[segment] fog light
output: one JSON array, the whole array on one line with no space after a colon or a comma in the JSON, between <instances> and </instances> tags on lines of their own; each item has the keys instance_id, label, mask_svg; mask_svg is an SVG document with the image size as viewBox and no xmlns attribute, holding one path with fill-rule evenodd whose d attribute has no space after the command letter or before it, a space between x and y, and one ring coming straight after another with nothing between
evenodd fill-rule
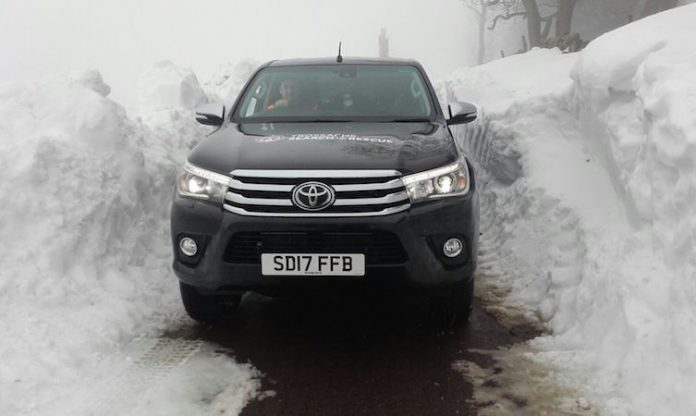
<instances>
[{"instance_id":1,"label":"fog light","mask_svg":"<svg viewBox=\"0 0 696 416\"><path fill-rule=\"evenodd\" d=\"M450 238L444 243L443 248L443 253L448 257L452 258L457 256L461 253L463 248L463 244L461 240L457 238Z\"/></svg>"},{"instance_id":2,"label":"fog light","mask_svg":"<svg viewBox=\"0 0 696 416\"><path fill-rule=\"evenodd\" d=\"M188 237L182 237L180 241L179 245L181 252L187 256L191 257L196 255L198 248L196 242L192 238Z\"/></svg>"}]
</instances>

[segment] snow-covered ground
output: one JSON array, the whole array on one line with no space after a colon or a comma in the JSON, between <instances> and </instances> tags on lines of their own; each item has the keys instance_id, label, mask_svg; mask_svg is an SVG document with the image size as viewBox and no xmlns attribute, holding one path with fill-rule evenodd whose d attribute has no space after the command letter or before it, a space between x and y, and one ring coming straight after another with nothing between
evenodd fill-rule
<instances>
[{"instance_id":1,"label":"snow-covered ground","mask_svg":"<svg viewBox=\"0 0 696 416\"><path fill-rule=\"evenodd\" d=\"M162 62L143 75L141 93L142 119L129 119L121 106L107 97L110 90L96 70L0 87L0 164L5 175L0 187L3 208L0 212L0 236L5 243L0 278L0 414L199 414L223 403L229 413L238 412L258 387L258 376L251 366L236 364L233 359L194 341L158 339L164 329L174 327L183 317L175 279L170 269L169 208L175 172L192 146L207 132L204 127L195 125L190 108L208 99L193 73Z\"/></svg>"},{"instance_id":2,"label":"snow-covered ground","mask_svg":"<svg viewBox=\"0 0 696 416\"><path fill-rule=\"evenodd\" d=\"M696 5L686 6L641 20L598 38L581 53L565 55L556 50L539 50L456 72L445 84L450 96L477 103L483 111L478 123L456 131L461 144L477 163L483 185L481 264L478 293L494 312L506 320L532 320L549 331L532 342L534 359L557 367L555 380L580 391L604 414L687 415L696 410L696 348L696 170L696 25Z\"/></svg>"}]
</instances>

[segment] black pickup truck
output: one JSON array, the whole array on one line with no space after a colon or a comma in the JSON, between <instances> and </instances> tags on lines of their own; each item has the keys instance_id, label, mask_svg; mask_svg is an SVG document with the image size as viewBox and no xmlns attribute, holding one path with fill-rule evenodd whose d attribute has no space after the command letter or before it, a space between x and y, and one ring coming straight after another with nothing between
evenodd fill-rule
<instances>
[{"instance_id":1,"label":"black pickup truck","mask_svg":"<svg viewBox=\"0 0 696 416\"><path fill-rule=\"evenodd\" d=\"M432 301L458 322L466 321L471 307L479 230L479 212L477 190L472 166L458 149L448 126L470 122L476 118L476 107L467 103L450 103L446 118L423 68L416 61L391 59L337 58L281 60L265 63L254 73L229 111L222 104L209 104L196 110L198 122L218 127L191 152L177 179L171 214L171 233L174 251L173 268L180 281L181 296L186 310L195 321L216 322L234 311L246 290L279 296L296 290L327 288L344 291L351 287L372 286L393 290L413 288L430 294Z\"/></svg>"}]
</instances>

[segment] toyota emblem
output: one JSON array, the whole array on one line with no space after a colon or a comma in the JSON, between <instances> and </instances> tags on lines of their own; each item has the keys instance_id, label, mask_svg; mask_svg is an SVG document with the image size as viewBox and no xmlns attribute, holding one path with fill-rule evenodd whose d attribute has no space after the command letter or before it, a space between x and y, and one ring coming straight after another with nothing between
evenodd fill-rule
<instances>
[{"instance_id":1,"label":"toyota emblem","mask_svg":"<svg viewBox=\"0 0 696 416\"><path fill-rule=\"evenodd\" d=\"M295 206L307 211L317 211L322 210L332 205L335 200L335 194L333 189L329 186L323 183L317 182L305 182L295 187L292 193L292 201Z\"/></svg>"}]
</instances>

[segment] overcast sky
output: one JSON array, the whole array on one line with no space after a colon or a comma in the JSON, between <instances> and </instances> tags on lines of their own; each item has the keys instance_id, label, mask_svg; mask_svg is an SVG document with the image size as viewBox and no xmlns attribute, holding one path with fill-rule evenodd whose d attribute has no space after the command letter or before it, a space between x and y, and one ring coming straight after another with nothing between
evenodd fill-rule
<instances>
[{"instance_id":1,"label":"overcast sky","mask_svg":"<svg viewBox=\"0 0 696 416\"><path fill-rule=\"evenodd\" d=\"M0 0L0 82L32 79L52 74L90 68L99 69L108 84L112 85L112 97L130 106L135 103L135 83L138 74L158 60L168 59L179 65L193 68L201 81L206 80L220 63L246 57L262 60L286 57L335 55L339 39L343 41L344 55L373 56L377 54L377 38L381 27L386 27L390 40L391 55L416 58L422 62L433 78L443 77L456 67L473 64L475 53L475 26L460 0L63 0Z\"/></svg>"}]
</instances>

